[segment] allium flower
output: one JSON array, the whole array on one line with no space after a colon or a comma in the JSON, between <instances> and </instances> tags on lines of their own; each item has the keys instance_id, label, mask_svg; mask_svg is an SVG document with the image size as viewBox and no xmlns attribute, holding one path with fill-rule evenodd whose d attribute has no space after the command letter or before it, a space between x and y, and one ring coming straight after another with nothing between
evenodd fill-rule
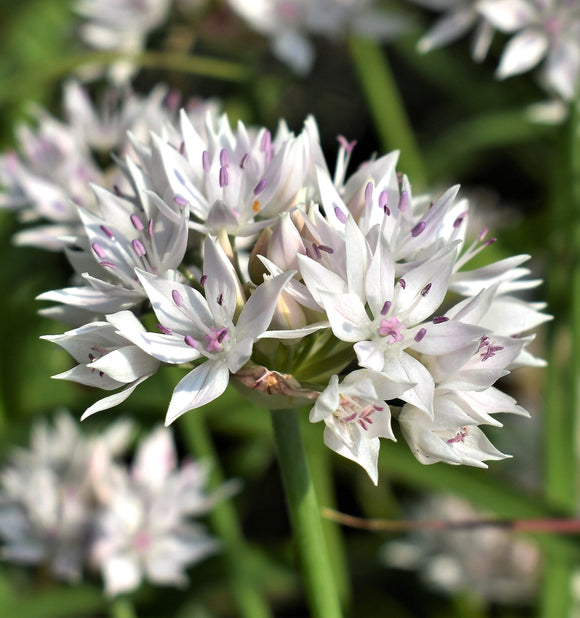
<instances>
[{"instance_id":1,"label":"allium flower","mask_svg":"<svg viewBox=\"0 0 580 618\"><path fill-rule=\"evenodd\" d=\"M25 564L45 564L56 578L71 581L79 580L87 560L95 505L90 476L94 450L97 446L112 457L121 454L127 449L132 427L126 422L118 421L97 438L87 439L80 432L77 425L67 413L60 413L56 418L54 428L44 423L38 423L33 430L30 450L21 449L14 451L9 464L0 472L0 537L3 541L2 556L5 560Z\"/></svg>"},{"instance_id":2,"label":"allium flower","mask_svg":"<svg viewBox=\"0 0 580 618\"><path fill-rule=\"evenodd\" d=\"M108 159L112 152L119 156L131 155L131 147L127 134L129 130L143 138L152 130L160 131L171 119L171 111L163 105L165 90L157 88L145 99L129 93L122 94L112 88L105 93L100 111L94 108L85 91L74 80L65 84L64 97L65 121L58 121L43 110L36 109L37 129L21 126L16 130L19 154L13 152L0 156L0 183L3 189L0 195L0 207L17 210L23 222L45 221L46 223L19 232L15 239L18 244L29 245L61 251L66 242L61 238L82 233L77 205L90 211L95 209L96 203L93 193L88 187L91 182L111 188L117 185L127 190L132 189L124 176L115 165L103 170L98 164L96 154L104 151Z\"/></svg>"},{"instance_id":3,"label":"allium flower","mask_svg":"<svg viewBox=\"0 0 580 618\"><path fill-rule=\"evenodd\" d=\"M274 139L266 129L247 128L240 123L235 133L225 116L219 119L210 113L196 128L183 113L180 126L146 144L133 140L134 159L126 159L125 172L133 187L133 195L119 196L96 188L101 213L79 211L86 229L85 252L77 255L76 267L90 286L46 293L42 296L80 311L107 312L108 330L101 321L52 339L69 349L80 364L69 376L99 382L93 371L123 390L88 409L85 415L120 402L161 363L184 366L189 372L175 387L167 410L166 423L221 396L232 377L246 396L274 409L312 402L311 421L325 421L325 443L336 452L360 464L376 484L380 437L392 439L391 416L400 422L405 437L420 460L483 465L483 460L502 458L478 427L485 424L499 425L493 416L496 412L526 413L493 384L515 367L542 365L527 349L534 336L529 333L547 319L541 303L522 301L517 295L538 285L523 264L529 256L515 256L469 270L470 261L496 240L483 231L468 244L469 204L453 186L436 199L413 195L409 178L396 172L397 152L367 162L347 179L348 160L354 144L342 139L333 179L321 154L315 122L308 118L303 131L296 137L282 124ZM100 360L90 358L95 334L113 338ZM144 329L154 311L159 333ZM110 276L95 275L94 268L108 271ZM117 355L123 372L115 372Z\"/></svg>"},{"instance_id":4,"label":"allium flower","mask_svg":"<svg viewBox=\"0 0 580 618\"><path fill-rule=\"evenodd\" d=\"M205 297L192 287L158 278L137 270L137 273L150 299L160 325L161 334L141 332L139 321L129 312L108 316L109 321L118 328L118 332L158 360L170 363L185 363L204 358L205 360L182 379L175 389L167 412L166 425L187 411L201 406L219 397L227 387L230 373L235 373L250 359L254 342L265 333L271 321L281 290L292 276L292 272L267 280L255 289L236 319L238 300L241 291L240 284L231 264L222 249L208 236L205 243L204 280L203 284Z\"/></svg>"},{"instance_id":5,"label":"allium flower","mask_svg":"<svg viewBox=\"0 0 580 618\"><path fill-rule=\"evenodd\" d=\"M470 531L455 531L449 534L434 534L430 531L416 532L403 539L390 541L381 548L380 555L381 561L390 568L409 569L418 571L422 581L437 591L450 595L468 593L490 603L506 603L519 605L533 601L538 591L541 568L541 556L537 547L527 540L500 529L488 527ZM467 502L456 497L439 495L424 499L411 506L411 518L450 521L477 521L486 517Z\"/></svg>"},{"instance_id":6,"label":"allium flower","mask_svg":"<svg viewBox=\"0 0 580 618\"><path fill-rule=\"evenodd\" d=\"M543 70L543 80L549 91L554 91L565 100L571 100L576 94L580 77L580 7L575 0L483 0L480 4L479 10L492 26L501 31L513 34L504 51L497 72L499 79L528 71L545 59Z\"/></svg>"},{"instance_id":7,"label":"allium flower","mask_svg":"<svg viewBox=\"0 0 580 618\"><path fill-rule=\"evenodd\" d=\"M96 488L101 507L96 523L96 535L91 550L91 563L102 572L107 594L114 595L133 591L144 578L154 584L180 586L187 584L186 568L218 550L219 543L209 536L202 525L192 523L189 518L206 514L215 504L216 498L208 495L204 490L207 480L207 468L191 461L178 468L174 444L169 430L158 428L140 444L130 471L108 460L96 475Z\"/></svg>"},{"instance_id":8,"label":"allium flower","mask_svg":"<svg viewBox=\"0 0 580 618\"><path fill-rule=\"evenodd\" d=\"M479 27L473 54L476 60L483 60L489 48L494 29L513 35L503 52L496 76L501 79L528 71L545 60L542 72L542 83L549 92L569 102L576 94L580 77L580 7L575 0L450 0L413 0L436 10L449 10L448 14L438 22L432 30L419 41L419 50L426 51L445 44L457 38L478 21Z\"/></svg>"},{"instance_id":9,"label":"allium flower","mask_svg":"<svg viewBox=\"0 0 580 618\"><path fill-rule=\"evenodd\" d=\"M79 0L76 5L76 11L88 21L81 26L81 38L90 46L98 49L131 52L135 53L144 49L147 35L166 21L171 5L171 0L140 0L136 2L132 0ZM130 79L134 71L134 66L130 61L115 63L110 73L111 77L118 83L122 83Z\"/></svg>"},{"instance_id":10,"label":"allium flower","mask_svg":"<svg viewBox=\"0 0 580 618\"><path fill-rule=\"evenodd\" d=\"M382 40L394 37L402 32L408 24L401 16L388 14L374 8L375 0L227 0L232 9L248 22L250 26L262 34L271 38L272 51L281 60L287 64L297 73L304 74L309 73L314 61L314 48L306 35L310 34L319 34L331 38L336 38L349 32Z\"/></svg>"},{"instance_id":11,"label":"allium flower","mask_svg":"<svg viewBox=\"0 0 580 618\"><path fill-rule=\"evenodd\" d=\"M480 0L411 0L433 11L444 11L444 15L436 21L435 25L422 37L418 44L419 51L427 52L452 42L461 37L474 27L476 29L472 42L472 54L475 60L480 61L486 57L493 37L493 27L478 13L478 7Z\"/></svg>"},{"instance_id":12,"label":"allium flower","mask_svg":"<svg viewBox=\"0 0 580 618\"><path fill-rule=\"evenodd\" d=\"M42 338L55 343L70 353L79 364L75 367L52 377L59 379L63 379L107 390L123 389L92 405L85 412L84 417L117 405L129 397L138 385L157 371L159 362L126 339L118 335L108 322L92 322L86 325L60 335L44 336Z\"/></svg>"}]
</instances>

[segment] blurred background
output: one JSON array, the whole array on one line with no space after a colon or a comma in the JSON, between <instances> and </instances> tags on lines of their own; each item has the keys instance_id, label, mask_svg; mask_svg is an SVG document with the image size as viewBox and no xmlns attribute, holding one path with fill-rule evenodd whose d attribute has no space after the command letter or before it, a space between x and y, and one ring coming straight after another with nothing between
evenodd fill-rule
<instances>
[{"instance_id":1,"label":"blurred background","mask_svg":"<svg viewBox=\"0 0 580 618\"><path fill-rule=\"evenodd\" d=\"M322 426L303 424L321 504L364 518L405 519L547 518L578 515L575 343L574 333L580 325L571 303L576 260L574 229L577 213L569 189L579 180L569 162L574 143L570 119L551 125L530 120L529 106L543 99L542 91L529 74L498 82L493 75L502 46L495 42L485 63L471 61L468 37L423 56L416 51L416 42L433 20L434 15L406 2L397 6L412 22L404 34L382 44L350 36L332 39L314 34L310 39L316 53L311 71L300 76L273 55L267 38L254 31L223 2L196 5L187 19L177 10L148 36L148 55L132 77L133 88L144 95L161 82L183 102L198 98L218 100L232 119L275 129L280 117L296 132L309 113L316 117L327 161L335 161L338 134L357 142L350 169L371 157L398 148L402 149L400 171L408 171L415 190L439 195L449 186L460 183L475 212L474 233L487 226L499 241L487 249L482 263L521 253L533 255L529 267L546 282L530 299L547 300L555 321L539 331L533 353L550 360L549 370L520 368L501 384L531 413L531 418L503 417L504 428L487 432L498 448L514 458L492 463L487 471L446 465L421 466L403 442L383 444L378 487L373 487L363 469L321 447ZM341 591L347 616L473 618L580 617L580 541L577 535L523 535L494 530L400 534L341 528L329 522L327 531L343 580ZM245 567L278 617L308 616L295 560L267 411L254 407L232 390L222 399L180 419L173 428L180 459L209 452L198 443L200 418L211 436L222 472L214 468L213 486L223 477L240 479L241 489L228 504L238 515ZM77 420L95 396L89 388L49 378L71 367L69 356L38 337L63 332L60 324L38 315L37 294L69 285L70 267L61 254L13 244L13 236L23 227L12 211L0 210L0 460L5 462L14 448L27 446L33 424L64 408ZM99 58L79 40L80 17L69 0L25 0L0 3L0 152L15 149L17 126L34 123L33 104L59 118L63 118L62 87L68 77ZM40 569L0 562L0 614L10 617L122 617L127 607L104 596L100 577L88 571L79 584L60 584ZM227 554L218 553L189 569L190 583L184 590L145 584L129 596L136 615L145 617L206 618L238 615ZM165 368L119 407L83 421L81 432L100 433L117 418L132 418L142 436L162 421L174 376ZM406 113L420 164L404 149L407 136L397 130L396 107ZM102 92L106 79L97 76L89 82L90 92ZM203 520L217 537L221 526L215 515Z\"/></svg>"}]
</instances>

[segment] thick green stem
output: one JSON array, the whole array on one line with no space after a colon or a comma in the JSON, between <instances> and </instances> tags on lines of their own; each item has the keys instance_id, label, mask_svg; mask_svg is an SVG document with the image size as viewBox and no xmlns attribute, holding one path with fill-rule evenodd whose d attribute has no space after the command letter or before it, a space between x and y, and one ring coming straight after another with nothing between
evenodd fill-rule
<instances>
[{"instance_id":1,"label":"thick green stem","mask_svg":"<svg viewBox=\"0 0 580 618\"><path fill-rule=\"evenodd\" d=\"M245 618L271 618L271 612L269 607L252 575L251 570L247 568L247 556L248 550L235 509L231 501L225 500L215 506L209 514L210 523L224 545L225 553L229 566L234 597L238 606L239 615ZM211 474L209 482L210 489L217 489L223 484L224 480L210 434L201 410L196 410L181 417L185 431L185 437L190 448L197 458L203 459L209 462L211 466Z\"/></svg>"},{"instance_id":2,"label":"thick green stem","mask_svg":"<svg viewBox=\"0 0 580 618\"><path fill-rule=\"evenodd\" d=\"M419 189L425 189L428 181L418 145L395 81L386 58L380 47L375 43L366 39L350 38L351 55L383 148L388 150L400 149L400 168Z\"/></svg>"},{"instance_id":3,"label":"thick green stem","mask_svg":"<svg viewBox=\"0 0 580 618\"><path fill-rule=\"evenodd\" d=\"M286 494L287 502L294 533L294 538L301 560L304 582L312 616L316 618L337 618L342 615L338 598L335 581L327 549L316 495L306 459L303 441L300 431L298 414L296 410L271 410L271 415L281 472Z\"/></svg>"}]
</instances>

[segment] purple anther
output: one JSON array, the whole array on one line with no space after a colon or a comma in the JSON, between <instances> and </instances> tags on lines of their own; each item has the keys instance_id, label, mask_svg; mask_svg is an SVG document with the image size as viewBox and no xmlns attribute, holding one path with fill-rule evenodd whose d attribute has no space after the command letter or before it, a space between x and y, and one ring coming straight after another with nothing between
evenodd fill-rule
<instances>
[{"instance_id":1,"label":"purple anther","mask_svg":"<svg viewBox=\"0 0 580 618\"><path fill-rule=\"evenodd\" d=\"M151 217L148 221L147 226L147 232L150 237L152 237L154 232L154 225L153 220Z\"/></svg>"},{"instance_id":2,"label":"purple anther","mask_svg":"<svg viewBox=\"0 0 580 618\"><path fill-rule=\"evenodd\" d=\"M337 139L341 146L346 152L348 154L350 154L356 145L358 141L354 140L350 142L343 136L338 134Z\"/></svg>"},{"instance_id":3,"label":"purple anther","mask_svg":"<svg viewBox=\"0 0 580 618\"><path fill-rule=\"evenodd\" d=\"M184 342L189 346L195 349L199 346L198 345L195 339L190 335L186 335L184 338Z\"/></svg>"},{"instance_id":4,"label":"purple anther","mask_svg":"<svg viewBox=\"0 0 580 618\"><path fill-rule=\"evenodd\" d=\"M305 255L310 258L312 258L312 256L308 248L305 248Z\"/></svg>"},{"instance_id":5,"label":"purple anther","mask_svg":"<svg viewBox=\"0 0 580 618\"><path fill-rule=\"evenodd\" d=\"M226 327L222 327L218 332L217 336L217 340L220 344L225 340L229 339L229 335Z\"/></svg>"},{"instance_id":6,"label":"purple anther","mask_svg":"<svg viewBox=\"0 0 580 618\"><path fill-rule=\"evenodd\" d=\"M254 195L258 195L266 188L267 184L267 180L265 179L261 179L254 189L253 191Z\"/></svg>"},{"instance_id":7,"label":"purple anther","mask_svg":"<svg viewBox=\"0 0 580 618\"><path fill-rule=\"evenodd\" d=\"M404 289L406 288L406 281L402 278L401 277L398 281L398 282L401 286L403 290Z\"/></svg>"},{"instance_id":8,"label":"purple anther","mask_svg":"<svg viewBox=\"0 0 580 618\"><path fill-rule=\"evenodd\" d=\"M318 246L314 243L312 243L312 247L316 256L317 259L320 260L322 256L321 252Z\"/></svg>"},{"instance_id":9,"label":"purple anther","mask_svg":"<svg viewBox=\"0 0 580 618\"><path fill-rule=\"evenodd\" d=\"M483 243L483 246L488 246L497 242L497 238L495 237L493 237L487 240Z\"/></svg>"},{"instance_id":10,"label":"purple anther","mask_svg":"<svg viewBox=\"0 0 580 618\"><path fill-rule=\"evenodd\" d=\"M122 193L120 187L116 184L114 184L113 187L113 191L118 197L122 197Z\"/></svg>"},{"instance_id":11,"label":"purple anther","mask_svg":"<svg viewBox=\"0 0 580 618\"><path fill-rule=\"evenodd\" d=\"M102 259L106 257L106 254L102 247L97 242L93 242L95 243L92 243L92 248L95 253L98 257Z\"/></svg>"},{"instance_id":12,"label":"purple anther","mask_svg":"<svg viewBox=\"0 0 580 618\"><path fill-rule=\"evenodd\" d=\"M203 287L205 284L207 280L208 276L204 274L200 279L200 285Z\"/></svg>"},{"instance_id":13,"label":"purple anther","mask_svg":"<svg viewBox=\"0 0 580 618\"><path fill-rule=\"evenodd\" d=\"M461 214L454 220L453 227L456 229L460 226L464 219L467 214L467 212L465 212Z\"/></svg>"},{"instance_id":14,"label":"purple anther","mask_svg":"<svg viewBox=\"0 0 580 618\"><path fill-rule=\"evenodd\" d=\"M435 316L432 321L434 324L438 324L443 323L450 320L449 319L449 318L445 316Z\"/></svg>"},{"instance_id":15,"label":"purple anther","mask_svg":"<svg viewBox=\"0 0 580 618\"><path fill-rule=\"evenodd\" d=\"M208 151L203 151L202 154L202 166L204 173L208 173L210 169L210 162L209 155Z\"/></svg>"},{"instance_id":16,"label":"purple anther","mask_svg":"<svg viewBox=\"0 0 580 618\"><path fill-rule=\"evenodd\" d=\"M426 224L424 221L421 221L418 223L412 228L411 233L412 237L416 237L418 236L425 230Z\"/></svg>"},{"instance_id":17,"label":"purple anther","mask_svg":"<svg viewBox=\"0 0 580 618\"><path fill-rule=\"evenodd\" d=\"M218 297L217 298L217 304L221 306L223 303L223 293L220 293Z\"/></svg>"},{"instance_id":18,"label":"purple anther","mask_svg":"<svg viewBox=\"0 0 580 618\"><path fill-rule=\"evenodd\" d=\"M110 239L114 239L115 237L113 233L109 228L104 225L101 225L100 228Z\"/></svg>"},{"instance_id":19,"label":"purple anther","mask_svg":"<svg viewBox=\"0 0 580 618\"><path fill-rule=\"evenodd\" d=\"M240 164L240 168L245 170L247 162L249 158L249 153L245 153L242 158Z\"/></svg>"},{"instance_id":20,"label":"purple anther","mask_svg":"<svg viewBox=\"0 0 580 618\"><path fill-rule=\"evenodd\" d=\"M136 214L132 214L130 217L131 222L134 228L138 230L139 231L143 231L144 227L140 219Z\"/></svg>"},{"instance_id":21,"label":"purple anther","mask_svg":"<svg viewBox=\"0 0 580 618\"><path fill-rule=\"evenodd\" d=\"M185 146L185 142L183 141L180 143L179 152L182 156L185 155L185 151L186 147Z\"/></svg>"},{"instance_id":22,"label":"purple anther","mask_svg":"<svg viewBox=\"0 0 580 618\"><path fill-rule=\"evenodd\" d=\"M261 152L266 152L270 150L271 144L271 135L270 131L266 130L263 134L261 139L260 148Z\"/></svg>"},{"instance_id":23,"label":"purple anther","mask_svg":"<svg viewBox=\"0 0 580 618\"><path fill-rule=\"evenodd\" d=\"M96 358L94 354L90 353L89 352L88 357L90 362L93 363Z\"/></svg>"},{"instance_id":24,"label":"purple anther","mask_svg":"<svg viewBox=\"0 0 580 618\"><path fill-rule=\"evenodd\" d=\"M400 194L398 205L398 207L400 211L404 211L408 208L409 204L409 198L408 193L406 190L402 190Z\"/></svg>"},{"instance_id":25,"label":"purple anther","mask_svg":"<svg viewBox=\"0 0 580 618\"><path fill-rule=\"evenodd\" d=\"M167 335L171 335L173 331L169 328L159 323L156 326L158 330L162 333Z\"/></svg>"},{"instance_id":26,"label":"purple anther","mask_svg":"<svg viewBox=\"0 0 580 618\"><path fill-rule=\"evenodd\" d=\"M384 190L380 192L378 203L380 208L384 210L385 214L390 214L390 210L388 207L388 191Z\"/></svg>"},{"instance_id":27,"label":"purple anther","mask_svg":"<svg viewBox=\"0 0 580 618\"><path fill-rule=\"evenodd\" d=\"M386 301L383 306L380 313L384 316L387 315L390 310L392 304L391 301Z\"/></svg>"},{"instance_id":28,"label":"purple anther","mask_svg":"<svg viewBox=\"0 0 580 618\"><path fill-rule=\"evenodd\" d=\"M188 203L188 202L185 197L179 194L176 194L173 199L174 203L181 207L185 207Z\"/></svg>"},{"instance_id":29,"label":"purple anther","mask_svg":"<svg viewBox=\"0 0 580 618\"><path fill-rule=\"evenodd\" d=\"M424 337L426 333L427 332L425 328L421 328L417 333L414 338L415 342L420 342Z\"/></svg>"},{"instance_id":30,"label":"purple anther","mask_svg":"<svg viewBox=\"0 0 580 618\"><path fill-rule=\"evenodd\" d=\"M347 220L347 217L343 211L336 205L334 205L334 212L339 221L343 224L345 224Z\"/></svg>"},{"instance_id":31,"label":"purple anther","mask_svg":"<svg viewBox=\"0 0 580 618\"><path fill-rule=\"evenodd\" d=\"M99 262L99 264L101 267L108 268L113 270L117 269L117 265L109 261L104 260L104 261Z\"/></svg>"},{"instance_id":32,"label":"purple anther","mask_svg":"<svg viewBox=\"0 0 580 618\"><path fill-rule=\"evenodd\" d=\"M228 151L225 148L220 151L220 165L223 167L228 167L230 161L229 160L229 155Z\"/></svg>"},{"instance_id":33,"label":"purple anther","mask_svg":"<svg viewBox=\"0 0 580 618\"><path fill-rule=\"evenodd\" d=\"M135 253L138 257L142 257L146 254L146 250L142 242L138 239L134 239L132 242L132 246Z\"/></svg>"},{"instance_id":34,"label":"purple anther","mask_svg":"<svg viewBox=\"0 0 580 618\"><path fill-rule=\"evenodd\" d=\"M328 246L324 245L318 245L318 249L323 252L330 254L334 254L334 249Z\"/></svg>"},{"instance_id":35,"label":"purple anther","mask_svg":"<svg viewBox=\"0 0 580 618\"><path fill-rule=\"evenodd\" d=\"M181 307L185 304L182 297L178 290L174 289L171 294L173 300L176 305L176 306Z\"/></svg>"},{"instance_id":36,"label":"purple anther","mask_svg":"<svg viewBox=\"0 0 580 618\"><path fill-rule=\"evenodd\" d=\"M429 292L432 286L432 284L430 281L421 291L421 296L426 296Z\"/></svg>"},{"instance_id":37,"label":"purple anther","mask_svg":"<svg viewBox=\"0 0 580 618\"><path fill-rule=\"evenodd\" d=\"M364 193L364 199L365 203L367 206L371 204L372 200L374 186L372 182L370 180L366 185Z\"/></svg>"},{"instance_id":38,"label":"purple anther","mask_svg":"<svg viewBox=\"0 0 580 618\"><path fill-rule=\"evenodd\" d=\"M486 226L480 233L478 237L479 242L480 241L483 241L489 230Z\"/></svg>"},{"instance_id":39,"label":"purple anther","mask_svg":"<svg viewBox=\"0 0 580 618\"><path fill-rule=\"evenodd\" d=\"M220 187L224 187L228 185L229 181L229 176L228 171L226 167L222 167L220 168L219 177L219 183Z\"/></svg>"}]
</instances>

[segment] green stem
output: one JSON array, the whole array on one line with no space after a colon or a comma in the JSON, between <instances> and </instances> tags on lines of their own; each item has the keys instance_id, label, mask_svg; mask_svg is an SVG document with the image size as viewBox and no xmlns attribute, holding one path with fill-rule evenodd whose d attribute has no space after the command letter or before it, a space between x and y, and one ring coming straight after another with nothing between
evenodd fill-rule
<instances>
[{"instance_id":1,"label":"green stem","mask_svg":"<svg viewBox=\"0 0 580 618\"><path fill-rule=\"evenodd\" d=\"M231 575L233 591L239 610L239 615L245 618L270 618L272 614L269 607L252 575L252 570L248 568L248 550L234 506L230 500L224 500L215 506L209 514L211 525L223 543ZM185 438L191 450L196 457L210 462L211 470L209 484L210 489L216 490L224 483L224 479L213 443L204 418L203 410L196 410L183 416L182 421L185 432Z\"/></svg>"},{"instance_id":2,"label":"green stem","mask_svg":"<svg viewBox=\"0 0 580 618\"><path fill-rule=\"evenodd\" d=\"M427 176L415 135L406 113L404 105L385 55L377 44L367 39L350 38L351 55L383 148L387 150L400 149L400 169L408 175L412 183L421 189L426 188Z\"/></svg>"},{"instance_id":3,"label":"green stem","mask_svg":"<svg viewBox=\"0 0 580 618\"><path fill-rule=\"evenodd\" d=\"M146 51L132 54L115 51L116 52L90 52L66 56L41 69L27 72L18 80L10 80L11 88L5 87L0 93L0 103L16 101L27 96L29 92L40 84L48 84L57 79L67 75L87 65L100 65L107 66L120 61L128 61L141 68L161 69L184 72L217 79L237 82L247 80L251 74L246 67L232 62L211 58L173 52L166 52Z\"/></svg>"},{"instance_id":4,"label":"green stem","mask_svg":"<svg viewBox=\"0 0 580 618\"><path fill-rule=\"evenodd\" d=\"M287 410L272 410L271 415L280 468L295 539L302 565L305 588L313 618L337 618L342 616L336 588L335 581L325 541L317 499L307 462L299 424L298 414L295 409Z\"/></svg>"},{"instance_id":5,"label":"green stem","mask_svg":"<svg viewBox=\"0 0 580 618\"><path fill-rule=\"evenodd\" d=\"M133 605L129 599L123 598L119 598L113 600L110 605L110 618L136 618L137 616Z\"/></svg>"}]
</instances>

